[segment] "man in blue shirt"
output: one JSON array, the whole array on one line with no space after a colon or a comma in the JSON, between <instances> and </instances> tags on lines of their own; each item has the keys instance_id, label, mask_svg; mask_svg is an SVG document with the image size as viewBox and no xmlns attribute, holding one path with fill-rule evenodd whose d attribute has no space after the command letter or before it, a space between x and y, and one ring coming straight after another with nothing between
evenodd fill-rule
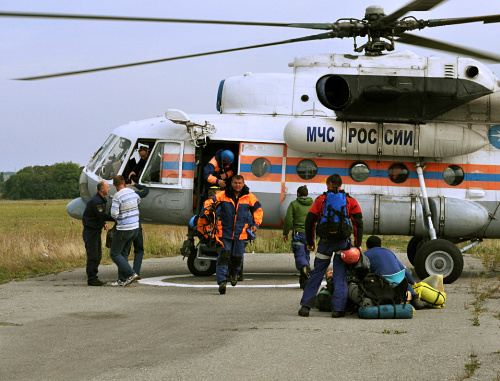
<instances>
[{"instance_id":1,"label":"man in blue shirt","mask_svg":"<svg viewBox=\"0 0 500 381\"><path fill-rule=\"evenodd\" d=\"M381 239L377 236L371 236L367 239L366 244L368 250L364 252L370 263L370 272L385 275L391 275L399 272L405 269L405 276L408 281L408 291L411 293L412 297L411 303L416 310L424 309L425 305L420 299L413 289L411 285L416 284L410 272L397 258L393 252L388 249L381 247Z\"/></svg>"},{"instance_id":2,"label":"man in blue shirt","mask_svg":"<svg viewBox=\"0 0 500 381\"><path fill-rule=\"evenodd\" d=\"M107 231L107 225L106 221L113 221L113 219L106 211L106 205L107 201L105 197L110 192L110 186L107 181L103 180L97 184L97 192L88 202L82 217L83 229L82 236L85 246L87 255L86 270L89 286L102 286L107 283L98 279L98 267L102 258L102 244L101 235L103 227Z\"/></svg>"}]
</instances>

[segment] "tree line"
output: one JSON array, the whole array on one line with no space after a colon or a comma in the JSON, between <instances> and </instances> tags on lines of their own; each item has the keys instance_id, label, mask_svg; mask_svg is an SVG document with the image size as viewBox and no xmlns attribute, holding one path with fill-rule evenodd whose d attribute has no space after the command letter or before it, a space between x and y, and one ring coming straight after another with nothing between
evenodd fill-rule
<instances>
[{"instance_id":1,"label":"tree line","mask_svg":"<svg viewBox=\"0 0 500 381\"><path fill-rule=\"evenodd\" d=\"M30 199L41 200L64 199L75 198L79 196L79 180L82 169L79 165L71 162L65 163L57 163L52 165L40 166L30 166L23 168L16 173L10 176L6 181L2 181L4 177L2 172L0 179L0 192L3 199L18 200Z\"/></svg>"}]
</instances>

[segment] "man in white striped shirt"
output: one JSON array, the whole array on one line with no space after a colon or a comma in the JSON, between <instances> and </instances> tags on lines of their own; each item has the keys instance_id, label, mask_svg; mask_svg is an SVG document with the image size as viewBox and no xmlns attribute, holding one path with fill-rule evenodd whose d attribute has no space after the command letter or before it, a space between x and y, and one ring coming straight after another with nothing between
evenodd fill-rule
<instances>
[{"instance_id":1,"label":"man in white striped shirt","mask_svg":"<svg viewBox=\"0 0 500 381\"><path fill-rule=\"evenodd\" d=\"M127 261L131 246L139 231L139 211L138 206L140 198L135 191L126 187L124 176L118 175L113 178L113 184L117 191L113 197L110 214L116 221L116 231L113 238L110 253L111 258L118 268L118 280L110 285L114 286L127 286L140 278Z\"/></svg>"}]
</instances>

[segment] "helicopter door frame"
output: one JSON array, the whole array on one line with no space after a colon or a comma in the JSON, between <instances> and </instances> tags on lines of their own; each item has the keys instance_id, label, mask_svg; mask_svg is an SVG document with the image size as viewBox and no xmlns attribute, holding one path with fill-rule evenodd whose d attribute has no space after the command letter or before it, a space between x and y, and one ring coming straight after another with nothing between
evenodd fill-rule
<instances>
[{"instance_id":1,"label":"helicopter door frame","mask_svg":"<svg viewBox=\"0 0 500 381\"><path fill-rule=\"evenodd\" d=\"M145 184L149 187L172 188L183 188L182 179L182 165L184 157L184 146L185 142L181 140L161 139L163 140L157 140L152 150L140 179L139 182ZM170 150L165 150L165 144L172 146L172 144L177 145L178 149Z\"/></svg>"}]
</instances>

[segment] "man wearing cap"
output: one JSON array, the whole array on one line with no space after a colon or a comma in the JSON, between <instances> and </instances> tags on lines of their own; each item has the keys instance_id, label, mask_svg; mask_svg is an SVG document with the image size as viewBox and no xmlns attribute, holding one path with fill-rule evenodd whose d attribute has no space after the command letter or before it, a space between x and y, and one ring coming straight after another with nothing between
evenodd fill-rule
<instances>
[{"instance_id":1,"label":"man wearing cap","mask_svg":"<svg viewBox=\"0 0 500 381\"><path fill-rule=\"evenodd\" d=\"M215 186L225 190L227 184L226 183L233 175L233 171L231 168L231 166L234 161L234 154L229 150L218 149L214 156L204 168L204 178L208 186L208 187Z\"/></svg>"},{"instance_id":2,"label":"man wearing cap","mask_svg":"<svg viewBox=\"0 0 500 381\"><path fill-rule=\"evenodd\" d=\"M368 250L364 252L365 256L368 257L370 264L370 272L387 276L395 274L405 269L405 276L408 281L408 291L412 294L411 305L417 310L423 309L425 305L420 299L413 289L412 285L416 283L408 269L403 265L391 250L381 247L381 239L377 236L371 236L366 240L366 245Z\"/></svg>"}]
</instances>

